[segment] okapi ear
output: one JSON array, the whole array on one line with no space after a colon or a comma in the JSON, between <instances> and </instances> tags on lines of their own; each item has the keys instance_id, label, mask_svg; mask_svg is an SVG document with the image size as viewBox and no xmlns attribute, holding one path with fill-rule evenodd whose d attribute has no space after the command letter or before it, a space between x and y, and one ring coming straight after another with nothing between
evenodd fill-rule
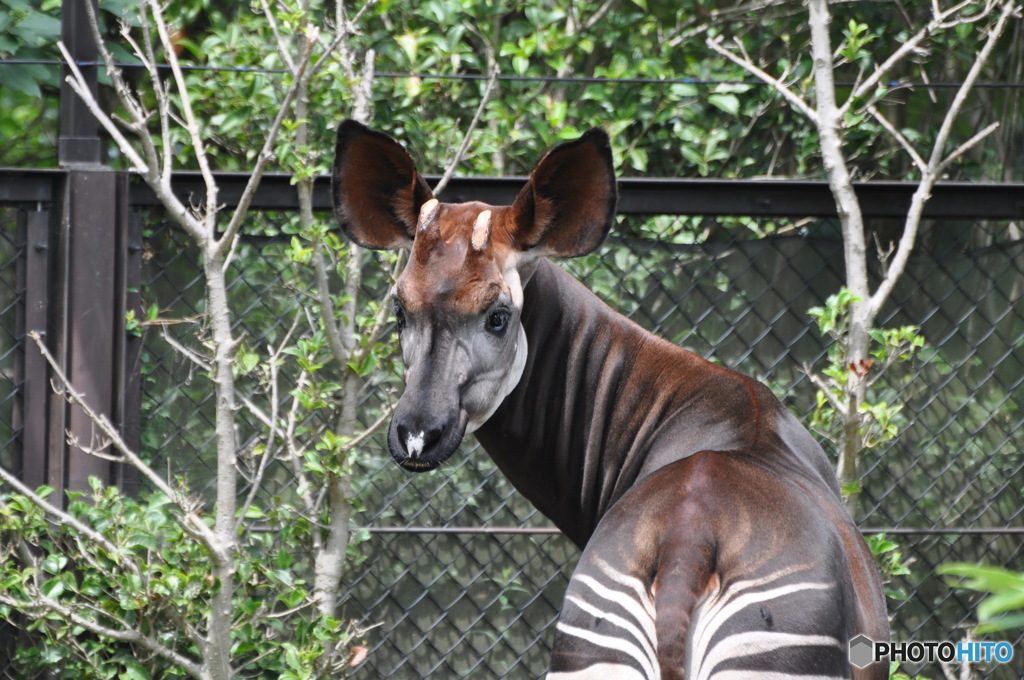
<instances>
[{"instance_id":1,"label":"okapi ear","mask_svg":"<svg viewBox=\"0 0 1024 680\"><path fill-rule=\"evenodd\" d=\"M353 120L346 120L338 127L335 156L332 173L332 190L334 213L343 231L355 243L371 249L391 249L411 246L421 205L433 197L430 188L416 170L412 157L399 143L389 136L372 130Z\"/></svg>"},{"instance_id":2,"label":"okapi ear","mask_svg":"<svg viewBox=\"0 0 1024 680\"><path fill-rule=\"evenodd\" d=\"M527 184L519 193L512 207L516 243L522 251L532 250L538 254L559 257L575 257L589 253L599 246L612 226L617 200L617 190L609 139L604 131L596 128L588 131L577 140L561 144L544 156L532 173Z\"/></svg>"}]
</instances>

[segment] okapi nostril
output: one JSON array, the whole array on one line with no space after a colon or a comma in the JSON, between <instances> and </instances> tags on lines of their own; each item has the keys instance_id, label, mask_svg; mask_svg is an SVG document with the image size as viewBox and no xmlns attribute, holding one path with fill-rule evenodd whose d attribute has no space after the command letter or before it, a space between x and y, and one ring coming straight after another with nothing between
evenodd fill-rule
<instances>
[{"instance_id":1,"label":"okapi nostril","mask_svg":"<svg viewBox=\"0 0 1024 680\"><path fill-rule=\"evenodd\" d=\"M416 435L411 434L406 437L405 444L408 455L413 458L417 457L422 453L424 446L424 432L422 430Z\"/></svg>"},{"instance_id":2,"label":"okapi nostril","mask_svg":"<svg viewBox=\"0 0 1024 680\"><path fill-rule=\"evenodd\" d=\"M440 440L444 430L444 427L433 427L419 433L422 441L424 449L428 448Z\"/></svg>"},{"instance_id":3,"label":"okapi nostril","mask_svg":"<svg viewBox=\"0 0 1024 680\"><path fill-rule=\"evenodd\" d=\"M398 425L398 437L405 449L405 453L411 458L418 458L435 443L440 439L443 432L443 427L429 427L422 429L415 427L409 428L403 425Z\"/></svg>"}]
</instances>

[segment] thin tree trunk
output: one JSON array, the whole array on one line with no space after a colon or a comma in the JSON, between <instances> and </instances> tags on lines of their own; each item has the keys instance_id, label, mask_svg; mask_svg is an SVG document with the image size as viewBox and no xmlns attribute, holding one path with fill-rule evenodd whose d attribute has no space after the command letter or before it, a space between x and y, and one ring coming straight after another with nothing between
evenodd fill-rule
<instances>
[{"instance_id":1,"label":"thin tree trunk","mask_svg":"<svg viewBox=\"0 0 1024 680\"><path fill-rule=\"evenodd\" d=\"M214 348L214 373L216 409L215 434L218 454L216 487L215 534L221 546L220 554L213 556L213 587L217 589L212 599L208 623L208 652L204 660L213 680L232 680L231 657L232 604L234 592L233 567L232 563L235 543L235 517L237 490L235 421L236 409L234 383L232 368L235 344L232 332L223 257L213 251L215 246L208 241L203 257L207 286L207 308Z\"/></svg>"}]
</instances>

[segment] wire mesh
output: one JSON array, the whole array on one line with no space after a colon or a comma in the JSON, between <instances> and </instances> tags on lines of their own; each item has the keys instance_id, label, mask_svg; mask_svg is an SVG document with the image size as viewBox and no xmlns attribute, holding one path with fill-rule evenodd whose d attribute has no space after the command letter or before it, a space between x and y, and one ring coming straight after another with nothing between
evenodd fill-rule
<instances>
[{"instance_id":1,"label":"wire mesh","mask_svg":"<svg viewBox=\"0 0 1024 680\"><path fill-rule=\"evenodd\" d=\"M0 465L11 467L18 463L11 458L18 433L15 421L15 401L18 394L18 386L15 371L16 357L22 346L23 338L17 334L19 307L23 302L23 290L18 274L18 264L22 257L24 247L20 240L18 230L18 214L16 208L0 206L0 374L2 378L0 390Z\"/></svg>"},{"instance_id":2,"label":"wire mesh","mask_svg":"<svg viewBox=\"0 0 1024 680\"><path fill-rule=\"evenodd\" d=\"M15 443L20 434L18 425L15 421L16 401L19 395L19 385L16 373L17 356L23 346L23 338L19 335L18 322L19 307L23 304L24 291L19 278L18 265L22 258L24 248L19 235L17 209L9 206L0 206L0 465L20 473L20 461L14 458ZM11 647L17 638L17 631L8 621L0 620L0 674L8 671L5 658L13 651Z\"/></svg>"},{"instance_id":3,"label":"wire mesh","mask_svg":"<svg viewBox=\"0 0 1024 680\"><path fill-rule=\"evenodd\" d=\"M862 527L946 529L945 535L895 535L912 573L890 586L907 592L906 599L891 601L895 639L960 639L977 600L934 576L935 566L948 561L979 561L1007 565L1021 563L1019 536L958 534L958 527L1021 527L1024 443L1020 402L1024 354L1024 242L1012 238L1011 226L958 224L935 227L932 246L915 257L882 320L884 325L919 324L929 344L926 355L880 391L902 390L901 438L867 455L861 515ZM347 575L345 615L365 625L372 652L357 677L535 677L542 676L558 607L577 555L561 535L472 534L473 527L548 527L548 522L519 497L474 443L436 475L408 475L389 463L383 438L378 435L355 461L359 524L369 527L358 545L359 560ZM728 230L707 220L661 216L623 217L614 237L596 254L562 264L608 302L640 324L711 359L764 380L806 421L816 397L803 366L820 366L827 347L806 313L842 285L842 248L833 223L751 221ZM274 315L291 318L302 298L280 279L280 240L248 241L236 257L238 277L233 283L238 329L253 338L279 338L283 327ZM198 270L175 229L163 225L149 236L148 293L173 318L200 315L202 307ZM152 425L168 445L184 452L173 463L188 472L209 464L200 453L210 447L193 428L176 425L177 420L206 408L208 388L188 397L157 397L150 388L146 407L163 419ZM168 384L181 384L182 359L155 338L147 342L151 377L165 371ZM394 380L380 384L381 394L364 397L366 423L394 396ZM992 243L978 247L963 240L964 234L985 235ZM992 677L1012 677L1019 668L991 668ZM469 533L435 533L436 527L468 527Z\"/></svg>"},{"instance_id":4,"label":"wire mesh","mask_svg":"<svg viewBox=\"0 0 1024 680\"><path fill-rule=\"evenodd\" d=\"M919 324L928 344L923 355L880 384L878 397L902 400L899 439L866 455L859 519L863 528L889 529L912 572L889 585L906 596L889 600L895 640L961 640L978 599L935 576L936 566L956 560L1020 567L1022 535L998 532L1001 527L1024 528L1024 417L1021 412L1024 373L1024 241L1012 224L937 223L930 226L880 321L881 325ZM560 602L577 557L575 548L517 493L472 440L437 474L408 475L390 462L380 433L359 449L352 462L358 526L345 582L343 615L359 624L371 653L355 677L541 677L545 672ZM668 216L625 216L599 252L562 264L606 301L645 327L700 354L765 381L805 423L816 402L804 366L821 368L827 347L806 312L842 285L842 246L833 222L800 220L714 220ZM200 262L184 234L155 212L146 218L143 301L159 317L144 328L142 451L157 467L203 491L214 478L212 385L202 364L205 301ZM238 335L247 350L265 355L286 343L291 330L317 313L312 272L289 256L295 213L258 213L232 258L229 291ZM19 294L16 263L21 256L15 210L0 209L0 369L9 381L20 340L14 334ZM264 424L251 413L271 408L264 373L241 371L239 391L253 408L240 410L240 468L245 475L265 437ZM400 392L400 369L384 363L361 388L359 420L368 426ZM380 300L389 283L376 255L364 253L361 294L367 300ZM278 460L267 470L266 499L278 499L296 491L295 471ZM0 395L0 445L14 437L12 407L16 384ZM1020 677L1019 660L982 670L986 678ZM297 370L286 367L279 376L281 395L301 388ZM313 415L301 425L316 434L333 425ZM927 667L919 670L928 677L942 676L942 669Z\"/></svg>"}]
</instances>

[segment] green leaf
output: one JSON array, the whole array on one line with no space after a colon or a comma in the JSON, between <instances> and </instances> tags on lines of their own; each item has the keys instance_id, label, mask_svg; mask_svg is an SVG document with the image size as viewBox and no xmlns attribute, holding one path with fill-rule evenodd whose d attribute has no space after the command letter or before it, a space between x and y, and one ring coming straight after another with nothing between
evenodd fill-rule
<instances>
[{"instance_id":1,"label":"green leaf","mask_svg":"<svg viewBox=\"0 0 1024 680\"><path fill-rule=\"evenodd\" d=\"M259 508L254 505L251 505L246 508L245 513L245 518L250 519L258 519L262 518L266 516L264 512Z\"/></svg>"},{"instance_id":2,"label":"green leaf","mask_svg":"<svg viewBox=\"0 0 1024 680\"><path fill-rule=\"evenodd\" d=\"M58 598L65 590L65 585L61 580L54 578L45 582L40 589L43 595L49 598L54 599Z\"/></svg>"},{"instance_id":3,"label":"green leaf","mask_svg":"<svg viewBox=\"0 0 1024 680\"><path fill-rule=\"evenodd\" d=\"M39 84L31 77L25 68L20 65L15 64L3 66L4 85L33 98L39 98L41 95Z\"/></svg>"},{"instance_id":4,"label":"green leaf","mask_svg":"<svg viewBox=\"0 0 1024 680\"><path fill-rule=\"evenodd\" d=\"M67 564L68 559L65 555L59 554L51 554L46 557L43 562L42 565L43 570L47 573L55 575L61 573L61 572Z\"/></svg>"},{"instance_id":5,"label":"green leaf","mask_svg":"<svg viewBox=\"0 0 1024 680\"><path fill-rule=\"evenodd\" d=\"M1009 630L1024 629L1024 613L1002 616L982 623L976 627L976 631L982 634Z\"/></svg>"},{"instance_id":6,"label":"green leaf","mask_svg":"<svg viewBox=\"0 0 1024 680\"><path fill-rule=\"evenodd\" d=\"M151 676L147 669L140 664L130 661L125 662L125 670L118 676L120 680L151 680Z\"/></svg>"},{"instance_id":7,"label":"green leaf","mask_svg":"<svg viewBox=\"0 0 1024 680\"><path fill-rule=\"evenodd\" d=\"M294 646L295 645L288 644L285 653L285 661L289 667L301 676L303 669L303 665L298 653Z\"/></svg>"},{"instance_id":8,"label":"green leaf","mask_svg":"<svg viewBox=\"0 0 1024 680\"><path fill-rule=\"evenodd\" d=\"M995 592L1005 590L1013 590L1024 589L1024 574L1003 568L980 564L960 563L948 563L940 566L936 571L940 574L967 577L973 580L959 585L970 589Z\"/></svg>"},{"instance_id":9,"label":"green leaf","mask_svg":"<svg viewBox=\"0 0 1024 680\"><path fill-rule=\"evenodd\" d=\"M992 619L997 616L1016 609L1024 609L1024 591L1016 592L1003 592L994 594L987 597L978 605L977 612L980 621L987 621Z\"/></svg>"},{"instance_id":10,"label":"green leaf","mask_svg":"<svg viewBox=\"0 0 1024 680\"><path fill-rule=\"evenodd\" d=\"M126 546L130 548L139 547L155 551L158 547L155 535L151 532L134 532L128 536L125 542Z\"/></svg>"},{"instance_id":11,"label":"green leaf","mask_svg":"<svg viewBox=\"0 0 1024 680\"><path fill-rule=\"evenodd\" d=\"M731 115L738 116L740 108L740 102L739 98L732 94L712 94L708 96L708 102L714 106Z\"/></svg>"},{"instance_id":12,"label":"green leaf","mask_svg":"<svg viewBox=\"0 0 1024 680\"><path fill-rule=\"evenodd\" d=\"M259 364L260 358L259 354L241 348L236 354L233 365L233 372L236 377L245 376L252 372L255 367Z\"/></svg>"}]
</instances>

